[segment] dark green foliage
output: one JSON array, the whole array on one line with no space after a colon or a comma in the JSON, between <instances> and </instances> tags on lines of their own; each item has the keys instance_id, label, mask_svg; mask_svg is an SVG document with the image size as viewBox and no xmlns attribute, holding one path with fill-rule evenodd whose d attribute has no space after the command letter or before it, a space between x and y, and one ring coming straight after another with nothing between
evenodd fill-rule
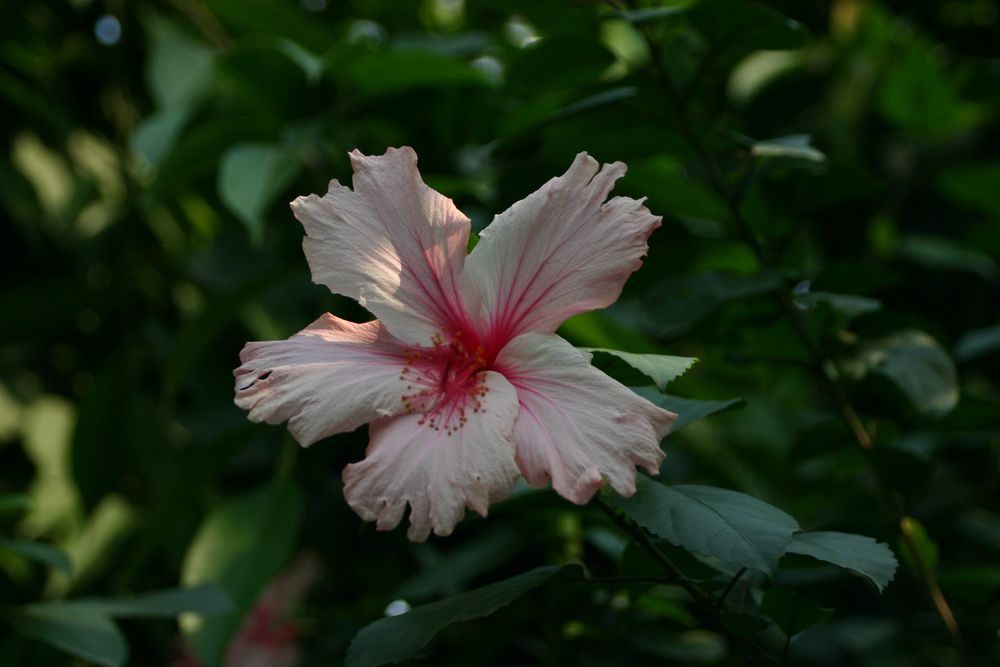
<instances>
[{"instance_id":1,"label":"dark green foliage","mask_svg":"<svg viewBox=\"0 0 1000 667\"><path fill-rule=\"evenodd\" d=\"M14 0L0 5L0 207L0 665L162 665L187 652L216 667L270 582L302 553L322 563L322 574L291 613L306 667L341 664L517 665L752 664L979 667L1000 663L1000 502L1000 208L998 4L994 1L793 3L742 0L563 2L532 0L227 0L126 3ZM614 193L641 198L664 222L615 306L568 321L559 333L594 352L594 365L678 416L659 477L640 476L638 493L627 500L605 492L584 508L527 485L445 537L411 545L402 528L383 534L358 518L342 499L341 469L364 456L365 428L301 450L281 427L253 424L232 403L232 374L245 341L287 338L327 311L357 322L371 318L360 306L312 284L288 200L350 179L349 150L378 154L398 144L415 147L424 179L472 218L474 230L566 168L580 150L630 167ZM100 43L94 29L107 11L119 21L119 38ZM394 600L413 606L406 615L385 615Z\"/></svg>"}]
</instances>

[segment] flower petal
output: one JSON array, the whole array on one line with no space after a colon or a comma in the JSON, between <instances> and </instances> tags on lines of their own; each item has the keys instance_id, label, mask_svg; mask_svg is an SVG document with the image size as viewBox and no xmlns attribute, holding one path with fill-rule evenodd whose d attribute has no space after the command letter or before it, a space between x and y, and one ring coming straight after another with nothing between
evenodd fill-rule
<instances>
[{"instance_id":1,"label":"flower petal","mask_svg":"<svg viewBox=\"0 0 1000 667\"><path fill-rule=\"evenodd\" d=\"M479 242L467 259L465 277L481 300L488 333L493 340L508 340L527 331L551 333L569 316L608 306L617 299L628 276L640 267L650 233L659 226L662 218L652 215L639 200L619 196L604 202L615 181L625 173L627 167L618 161L599 170L597 161L581 152L564 176L555 178L499 216L481 233Z\"/></svg>"},{"instance_id":2,"label":"flower petal","mask_svg":"<svg viewBox=\"0 0 1000 667\"><path fill-rule=\"evenodd\" d=\"M354 150L350 156L354 171L353 190L331 180L326 196L311 195L297 198L290 206L308 233L302 244L315 282L327 286L332 291L355 299L377 316L396 337L410 344L427 345L435 333L467 329L468 320L457 283L464 262L470 227L469 220L448 199L424 184L417 169L417 156L411 148L390 149L382 156L366 156Z\"/></svg>"},{"instance_id":3,"label":"flower petal","mask_svg":"<svg viewBox=\"0 0 1000 667\"><path fill-rule=\"evenodd\" d=\"M485 371L484 386L489 392L482 400L483 410L468 415L466 424L450 435L434 428L419 415L409 415L373 422L365 460L347 466L344 471L344 493L348 503L366 521L376 521L378 530L393 529L402 518L406 505L410 506L410 527L407 534L412 541L424 541L432 530L437 535L448 535L462 518L467 506L486 517L489 505L507 496L519 475L511 435L517 412L517 396L513 387L499 374Z\"/></svg>"},{"instance_id":4,"label":"flower petal","mask_svg":"<svg viewBox=\"0 0 1000 667\"><path fill-rule=\"evenodd\" d=\"M531 485L542 486L551 479L552 486L562 496L578 504L587 503L606 478L618 493L627 496L635 492L635 466L640 465L655 475L664 457L658 443L668 433L677 415L652 404L589 364L589 356L555 335L530 333L518 337L504 348L497 360L496 367L516 387L520 408L514 432L517 460L522 473Z\"/></svg>"},{"instance_id":5,"label":"flower petal","mask_svg":"<svg viewBox=\"0 0 1000 667\"><path fill-rule=\"evenodd\" d=\"M403 410L401 398L406 392L400 374L405 365L403 349L378 321L356 324L325 314L301 332L284 341L249 342L240 354L242 364L234 373L236 380L235 405L248 410L251 421L277 424L288 420L288 429L299 443L306 446L335 433L352 430L372 419L394 415Z\"/></svg>"}]
</instances>

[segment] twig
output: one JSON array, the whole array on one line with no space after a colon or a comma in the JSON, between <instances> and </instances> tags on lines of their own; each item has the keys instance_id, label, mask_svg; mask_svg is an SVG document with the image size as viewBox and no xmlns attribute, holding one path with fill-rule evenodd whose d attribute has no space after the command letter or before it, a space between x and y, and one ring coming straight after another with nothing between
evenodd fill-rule
<instances>
[{"instance_id":1,"label":"twig","mask_svg":"<svg viewBox=\"0 0 1000 667\"><path fill-rule=\"evenodd\" d=\"M747 567L741 567L731 579L716 601L715 606L720 609L721 609L728 595L737 583L747 571Z\"/></svg>"},{"instance_id":2,"label":"twig","mask_svg":"<svg viewBox=\"0 0 1000 667\"><path fill-rule=\"evenodd\" d=\"M621 529L634 539L656 562L672 581L683 588L714 622L718 629L732 642L740 645L752 654L752 657L772 665L781 665L780 661L772 656L750 638L735 635L729 631L721 617L721 608L717 607L712 598L682 576L669 557L658 548L643 528L610 506L604 499L597 495L594 500L598 507Z\"/></svg>"}]
</instances>

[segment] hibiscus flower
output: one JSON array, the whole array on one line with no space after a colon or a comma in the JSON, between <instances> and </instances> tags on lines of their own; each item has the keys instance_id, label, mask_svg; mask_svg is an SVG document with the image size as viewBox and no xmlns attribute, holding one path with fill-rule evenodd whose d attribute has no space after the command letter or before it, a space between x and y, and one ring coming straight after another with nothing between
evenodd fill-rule
<instances>
[{"instance_id":1,"label":"hibiscus flower","mask_svg":"<svg viewBox=\"0 0 1000 667\"><path fill-rule=\"evenodd\" d=\"M410 540L450 534L469 507L485 517L489 505L506 497L520 475L537 487L550 483L557 493L578 505L588 502L605 481L625 497L635 492L636 465L656 474L664 456L659 444L677 416L652 404L591 365L589 356L553 333L568 317L610 305L618 298L626 278L641 265L649 234L661 224L638 199L607 196L626 169L622 162L602 166L582 152L568 170L494 219L467 256L470 222L449 199L428 187L419 176L415 151L405 146L374 157L351 152L354 190L332 181L325 196L298 197L291 206L307 233L303 246L315 282L357 301L379 319L359 324L326 314L289 340L247 343L236 371L236 405L249 411L251 421L284 423L302 446L370 422L370 439L364 460L344 468L344 495L353 510L383 531L396 527L409 505Z\"/></svg>"}]
</instances>

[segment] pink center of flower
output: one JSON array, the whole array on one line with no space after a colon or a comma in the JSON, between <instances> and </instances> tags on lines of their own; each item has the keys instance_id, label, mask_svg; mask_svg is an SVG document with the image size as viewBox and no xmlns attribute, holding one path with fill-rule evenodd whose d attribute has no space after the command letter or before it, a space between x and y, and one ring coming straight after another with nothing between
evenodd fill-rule
<instances>
[{"instance_id":1,"label":"pink center of flower","mask_svg":"<svg viewBox=\"0 0 1000 667\"><path fill-rule=\"evenodd\" d=\"M483 346L476 343L468 345L463 343L471 338L457 332L451 341L446 341L441 335L434 335L432 347L418 347L408 348L405 353L405 364L399 379L406 382L406 393L401 398L407 414L421 414L419 425L425 424L436 431L444 430L449 436L461 429L468 420L469 413L485 413L484 400L489 391L483 371L489 370L489 358Z\"/></svg>"}]
</instances>

